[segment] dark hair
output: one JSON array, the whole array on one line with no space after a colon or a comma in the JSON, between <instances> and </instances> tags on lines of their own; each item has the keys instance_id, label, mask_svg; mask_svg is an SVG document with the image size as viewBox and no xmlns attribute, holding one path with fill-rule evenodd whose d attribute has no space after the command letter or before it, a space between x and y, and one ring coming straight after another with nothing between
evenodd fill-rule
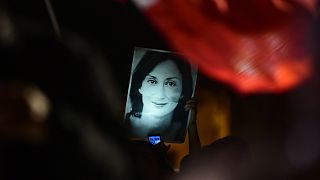
<instances>
[{"instance_id":1,"label":"dark hair","mask_svg":"<svg viewBox=\"0 0 320 180\"><path fill-rule=\"evenodd\" d=\"M130 98L132 105L132 111L127 115L133 115L137 117L141 117L141 114L143 106L142 100L142 96L139 92L139 88L141 87L142 83L145 78L158 64L167 60L170 60L176 64L182 76L182 93L183 97L179 101L177 106L175 109L173 119L174 121L178 121L182 119L188 119L188 112L185 111L184 108L186 101L190 99L192 95L193 89L193 84L191 72L191 66L186 61L181 58L183 57L175 53L165 52L152 51L148 50L143 56L133 72L130 93ZM181 122L184 127L187 123L187 121Z\"/></svg>"}]
</instances>

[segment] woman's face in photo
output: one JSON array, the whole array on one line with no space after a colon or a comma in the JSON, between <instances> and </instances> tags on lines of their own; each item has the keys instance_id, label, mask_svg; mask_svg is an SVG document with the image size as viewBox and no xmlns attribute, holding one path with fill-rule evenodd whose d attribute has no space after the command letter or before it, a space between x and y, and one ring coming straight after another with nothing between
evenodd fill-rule
<instances>
[{"instance_id":1,"label":"woman's face in photo","mask_svg":"<svg viewBox=\"0 0 320 180\"><path fill-rule=\"evenodd\" d=\"M143 107L143 112L158 117L160 117L170 113L174 110L178 103L180 98L182 97L182 76L179 70L174 62L170 60L168 60L158 64L145 78L142 83L142 85L139 91L142 95Z\"/></svg>"}]
</instances>

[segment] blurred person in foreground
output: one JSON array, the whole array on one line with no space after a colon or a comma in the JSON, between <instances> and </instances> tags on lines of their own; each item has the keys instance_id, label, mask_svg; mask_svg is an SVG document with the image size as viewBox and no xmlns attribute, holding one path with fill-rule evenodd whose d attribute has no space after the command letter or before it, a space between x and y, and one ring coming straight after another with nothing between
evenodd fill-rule
<instances>
[{"instance_id":1,"label":"blurred person in foreground","mask_svg":"<svg viewBox=\"0 0 320 180\"><path fill-rule=\"evenodd\" d=\"M0 49L0 108L0 124L0 155L1 159L0 166L0 179L19 179L24 178L47 179L152 179L162 178L163 172L157 171L162 160L152 146L135 144L128 141L126 131L116 120L115 111L110 98L117 89L110 74L103 68L107 66L103 55L82 39L75 36L65 36L63 42L55 37L51 30L49 25L38 22L21 23L18 18L13 21L7 16L1 16L1 23L9 32L1 34L12 34L8 42L8 36L1 36ZM148 167L151 174L146 173L141 167ZM142 146L144 151L139 151ZM145 160L146 155L149 159Z\"/></svg>"}]
</instances>

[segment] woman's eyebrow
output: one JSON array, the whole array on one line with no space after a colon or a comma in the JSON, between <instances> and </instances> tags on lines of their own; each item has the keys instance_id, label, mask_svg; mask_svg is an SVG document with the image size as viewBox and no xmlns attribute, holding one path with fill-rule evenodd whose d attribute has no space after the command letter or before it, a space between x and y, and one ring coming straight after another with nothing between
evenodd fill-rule
<instances>
[{"instance_id":1,"label":"woman's eyebrow","mask_svg":"<svg viewBox=\"0 0 320 180\"><path fill-rule=\"evenodd\" d=\"M145 77L157 78L156 77L149 74Z\"/></svg>"},{"instance_id":2,"label":"woman's eyebrow","mask_svg":"<svg viewBox=\"0 0 320 180\"><path fill-rule=\"evenodd\" d=\"M176 79L180 80L180 78L178 77L170 77L165 79L169 80Z\"/></svg>"}]
</instances>

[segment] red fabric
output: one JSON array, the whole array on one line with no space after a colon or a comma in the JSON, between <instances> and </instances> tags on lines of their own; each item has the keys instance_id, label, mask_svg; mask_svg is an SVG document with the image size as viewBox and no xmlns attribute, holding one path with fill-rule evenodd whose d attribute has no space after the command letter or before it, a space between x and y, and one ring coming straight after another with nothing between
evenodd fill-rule
<instances>
[{"instance_id":1,"label":"red fabric","mask_svg":"<svg viewBox=\"0 0 320 180\"><path fill-rule=\"evenodd\" d=\"M302 5L288 0L283 4L275 4L270 0L232 0L226 1L228 5L227 9L219 9L214 0L159 0L157 3L144 9L144 13L160 32L167 40L174 50L184 54L189 61L199 66L199 70L203 72L210 77L227 83L244 93L269 92L281 92L295 86L304 80L311 72L311 55L309 51L309 45L308 38L312 16L311 12Z\"/></svg>"}]
</instances>

